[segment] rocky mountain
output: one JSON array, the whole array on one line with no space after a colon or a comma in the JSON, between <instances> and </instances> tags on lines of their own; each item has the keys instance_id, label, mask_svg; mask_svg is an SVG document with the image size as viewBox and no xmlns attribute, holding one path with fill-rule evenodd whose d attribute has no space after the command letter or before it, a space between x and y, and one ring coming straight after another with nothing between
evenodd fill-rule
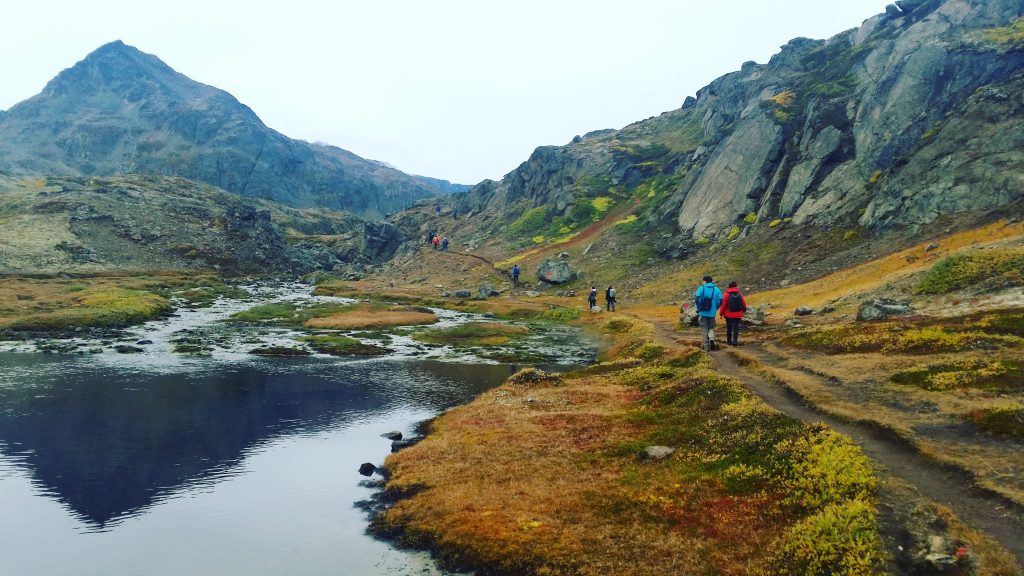
<instances>
[{"instance_id":1,"label":"rocky mountain","mask_svg":"<svg viewBox=\"0 0 1024 576\"><path fill-rule=\"evenodd\" d=\"M826 40L794 39L765 64L751 62L711 83L676 109L617 130L603 130L576 137L566 146L538 148L527 161L498 182L484 181L460 200L463 211L482 215L491 222L483 229L522 242L556 242L594 222L606 209L629 215L629 227L643 232L664 256L679 257L705 246L802 226L806 231L844 227L852 234L878 235L893 231L915 231L955 214L978 214L1019 204L1024 198L1024 4L1021 0L902 0L851 30Z\"/></svg>"},{"instance_id":2,"label":"rocky mountain","mask_svg":"<svg viewBox=\"0 0 1024 576\"><path fill-rule=\"evenodd\" d=\"M28 179L0 176L0 274L92 273L173 269L217 269L226 274L302 274L319 270L356 274L391 257L397 245L394 225L361 219L346 213L317 209L295 209L269 201L253 199L180 178L132 175L113 177L55 177Z\"/></svg>"},{"instance_id":3,"label":"rocky mountain","mask_svg":"<svg viewBox=\"0 0 1024 576\"><path fill-rule=\"evenodd\" d=\"M41 93L0 114L0 170L12 175L64 176L111 175L133 173L180 177L202 182L242 195L273 200L297 207L322 207L345 210L364 216L379 217L405 207L422 198L441 194L446 182L409 176L380 162L367 160L339 148L291 139L267 127L252 110L222 90L193 81L170 68L158 58L116 41L101 47L50 81Z\"/></svg>"}]
</instances>

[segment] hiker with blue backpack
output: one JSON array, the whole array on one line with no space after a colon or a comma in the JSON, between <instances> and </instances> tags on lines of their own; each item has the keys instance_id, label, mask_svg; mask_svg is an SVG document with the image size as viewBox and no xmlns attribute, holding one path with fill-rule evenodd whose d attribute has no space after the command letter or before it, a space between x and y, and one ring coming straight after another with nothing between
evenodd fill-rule
<instances>
[{"instance_id":1,"label":"hiker with blue backpack","mask_svg":"<svg viewBox=\"0 0 1024 576\"><path fill-rule=\"evenodd\" d=\"M727 343L732 346L739 346L738 338L741 319L742 319L747 307L745 299L739 291L736 281L730 281L719 310L719 315L725 319L727 327Z\"/></svg>"},{"instance_id":2,"label":"hiker with blue backpack","mask_svg":"<svg viewBox=\"0 0 1024 576\"><path fill-rule=\"evenodd\" d=\"M703 276L704 283L697 290L695 294L695 301L699 325L701 329L703 349L708 352L717 349L714 333L716 315L722 303L723 297L722 291L714 284L711 276Z\"/></svg>"}]
</instances>

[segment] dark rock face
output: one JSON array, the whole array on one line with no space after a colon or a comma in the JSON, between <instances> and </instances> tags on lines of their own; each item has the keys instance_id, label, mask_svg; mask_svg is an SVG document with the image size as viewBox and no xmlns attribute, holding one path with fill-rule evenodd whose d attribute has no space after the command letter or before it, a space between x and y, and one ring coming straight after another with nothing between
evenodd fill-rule
<instances>
[{"instance_id":1,"label":"dark rock face","mask_svg":"<svg viewBox=\"0 0 1024 576\"><path fill-rule=\"evenodd\" d=\"M857 28L824 41L799 38L788 43L766 64L748 63L706 86L680 108L618 130L590 133L561 147L542 147L499 182L485 181L460 200L464 209L511 215L503 220L494 217L493 234L528 207L548 205L548 218L569 218L580 203L646 183L663 198L641 214L646 229L672 229L658 247L665 256L684 257L697 242L739 237L749 228L776 221L811 227L858 226L870 232L913 231L946 215L1002 209L1024 199L1024 62L1022 52L985 39L984 30L1011 24L1024 13L1019 0L908 0L895 3Z\"/></svg>"},{"instance_id":2,"label":"dark rock face","mask_svg":"<svg viewBox=\"0 0 1024 576\"><path fill-rule=\"evenodd\" d=\"M177 176L203 182L244 195L275 200L292 206L343 209L363 216L380 217L412 204L418 199L442 193L441 184L455 191L450 183L411 176L338 148L290 139L264 125L254 112L228 93L194 81L171 69L161 60L117 41L103 46L57 76L38 95L11 108L0 119L0 168L16 175L111 175L129 173Z\"/></svg>"},{"instance_id":3,"label":"dark rock face","mask_svg":"<svg viewBox=\"0 0 1024 576\"><path fill-rule=\"evenodd\" d=\"M374 464L370 463L362 463L359 468L359 473L364 476L368 477L373 475L377 468Z\"/></svg>"}]
</instances>

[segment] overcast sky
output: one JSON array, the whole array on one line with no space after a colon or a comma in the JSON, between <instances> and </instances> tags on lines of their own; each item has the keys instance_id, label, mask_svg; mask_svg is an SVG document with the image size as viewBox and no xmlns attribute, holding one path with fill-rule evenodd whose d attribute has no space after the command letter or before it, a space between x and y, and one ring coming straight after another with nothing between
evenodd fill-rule
<instances>
[{"instance_id":1,"label":"overcast sky","mask_svg":"<svg viewBox=\"0 0 1024 576\"><path fill-rule=\"evenodd\" d=\"M190 78L227 90L253 109L266 124L290 137L333 144L369 158L386 161L407 172L469 183L500 177L522 163L538 145L565 144L577 134L604 128L617 128L680 106L686 96L751 59L763 63L792 37L828 38L883 10L886 0L693 1L689 0L519 0L515 1L383 0L347 1L289 0L234 2L187 0L154 4L137 0L39 1L6 2L1 12L5 28L0 41L0 110L38 93L48 80L104 43L118 39L154 55Z\"/></svg>"}]
</instances>

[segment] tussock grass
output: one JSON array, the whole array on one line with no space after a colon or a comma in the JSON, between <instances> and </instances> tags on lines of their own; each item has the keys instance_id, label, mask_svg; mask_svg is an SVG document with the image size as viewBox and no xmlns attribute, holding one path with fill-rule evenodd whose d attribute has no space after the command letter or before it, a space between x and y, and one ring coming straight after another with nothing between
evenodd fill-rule
<instances>
[{"instance_id":1,"label":"tussock grass","mask_svg":"<svg viewBox=\"0 0 1024 576\"><path fill-rule=\"evenodd\" d=\"M880 323L876 324L846 324L820 328L812 327L784 335L778 340L783 345L826 353L882 352L891 353L928 354L964 351L974 349L990 349L1020 346L1024 341L1020 336L991 333L976 325L948 326L923 324L915 326L909 323Z\"/></svg>"},{"instance_id":2,"label":"tussock grass","mask_svg":"<svg viewBox=\"0 0 1024 576\"><path fill-rule=\"evenodd\" d=\"M977 409L967 413L965 418L989 434L1014 438L1024 438L1024 406L1019 405Z\"/></svg>"},{"instance_id":3,"label":"tussock grass","mask_svg":"<svg viewBox=\"0 0 1024 576\"><path fill-rule=\"evenodd\" d=\"M30 313L8 321L4 326L14 330L45 331L57 331L75 327L124 327L157 318L171 311L172 306L166 298L150 292L120 288L96 288L70 292L75 295L59 309Z\"/></svg>"},{"instance_id":4,"label":"tussock grass","mask_svg":"<svg viewBox=\"0 0 1024 576\"><path fill-rule=\"evenodd\" d=\"M449 345L465 347L480 346L501 346L509 343L515 338L529 333L529 329L523 326L489 322L473 322L447 328L419 332L412 337L416 340L427 344L442 345Z\"/></svg>"},{"instance_id":5,"label":"tussock grass","mask_svg":"<svg viewBox=\"0 0 1024 576\"><path fill-rule=\"evenodd\" d=\"M309 319L304 322L304 326L311 328L348 330L357 329L371 329L398 326L406 326L430 324L437 321L437 316L431 312L402 309L378 310L371 306L356 306L351 309Z\"/></svg>"}]
</instances>

